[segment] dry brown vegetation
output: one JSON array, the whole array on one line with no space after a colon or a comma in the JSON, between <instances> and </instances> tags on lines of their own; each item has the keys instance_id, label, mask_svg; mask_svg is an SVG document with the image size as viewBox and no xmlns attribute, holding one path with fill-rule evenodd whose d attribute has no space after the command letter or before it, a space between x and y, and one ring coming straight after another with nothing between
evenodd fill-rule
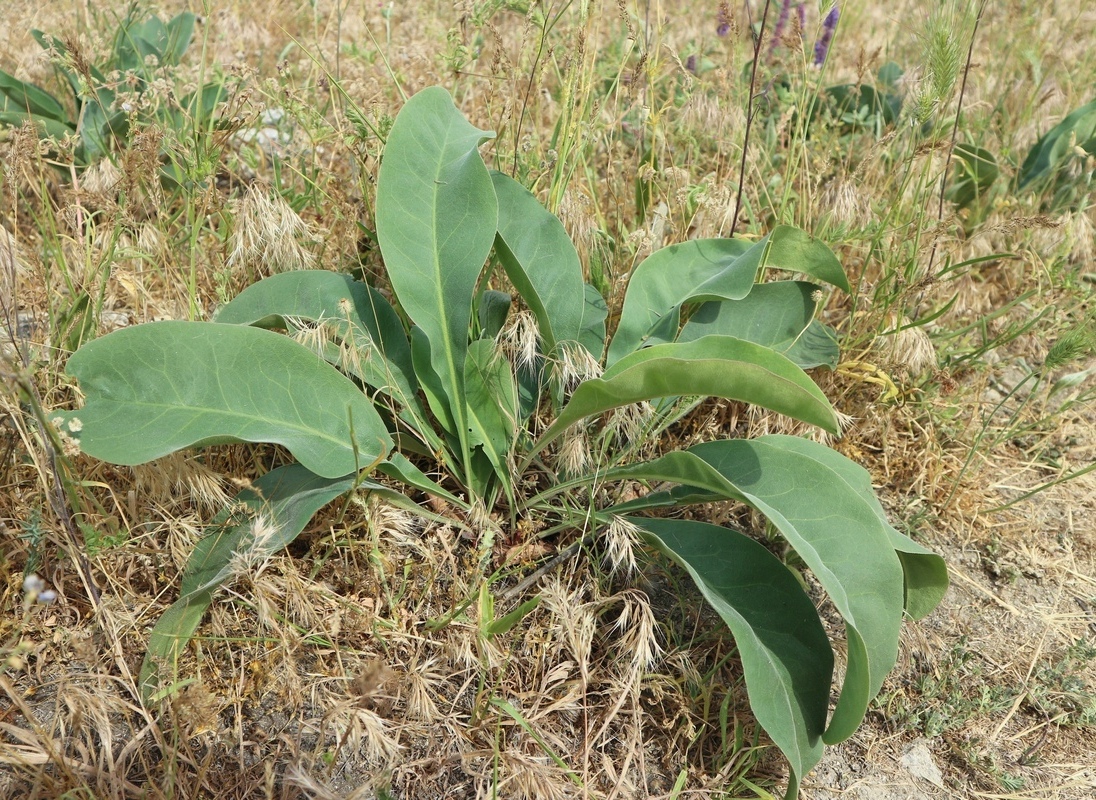
<instances>
[{"instance_id":1,"label":"dry brown vegetation","mask_svg":"<svg viewBox=\"0 0 1096 800\"><path fill-rule=\"evenodd\" d=\"M213 133L141 128L124 154L78 174L24 128L0 133L0 297L4 319L0 375L0 798L756 797L781 781L783 766L750 716L732 641L683 576L642 554L625 534L540 578L541 606L505 635L484 634L475 547L455 529L426 523L362 495L328 508L284 554L245 567L215 603L162 702L143 707L135 683L150 627L177 593L179 572L204 525L241 483L273 467L285 455L269 447L225 446L129 470L49 448L30 398L48 411L79 399L63 364L86 319L88 336L159 318L206 318L218 304L270 271L303 267L384 272L369 236L380 138L406 94L441 83L476 125L499 132L486 156L527 185L564 221L593 277L615 298L635 261L666 242L730 234L744 127L749 22L736 4L730 36L715 35L719 2L576 1L549 33L501 2L407 0L393 3L208 3L187 60L154 90L165 94L220 74L233 92ZM814 377L852 424L835 447L870 469L896 524L946 556L954 587L933 617L907 627L901 659L859 735L829 754L802 791L815 798L1088 798L1096 795L1096 472L1054 485L1003 509L1024 494L1095 462L1092 380L1050 398L1054 379L1092 366L1092 339L1029 394L1015 388L1068 332L1093 330L1093 200L1075 210L1043 209L1040 197L1001 192L980 220L935 201L951 133L911 152L901 130L795 134L794 114L781 110L754 121L739 233L762 235L776 220L800 225L832 244L859 290L826 312L845 337L841 367ZM996 154L1007 178L1038 136L1089 97L1096 73L1096 9L1077 2L991 3L977 32L964 100L963 134ZM925 77L926 4L849 1L824 84L867 80L888 60L903 64L911 97ZM106 49L124 3L8 4L0 34L0 68L47 87L59 84L30 29L61 33L90 58ZM684 442L713 430L754 435L785 424L729 404L704 405L676 434ZM812 3L805 32L792 23L761 77L817 75L790 53L814 38L819 16ZM518 533L495 546L495 562L534 567L572 540L544 543ZM162 141L175 141L196 183L180 192L163 189L155 173ZM33 570L59 595L52 605L28 602L21 585ZM883 335L953 299L955 304L931 325ZM941 775L909 766L922 740ZM995 254L1008 254L949 274L940 266ZM58 488L61 473L76 483L77 507ZM637 180L650 188L644 217L637 216ZM253 143L262 128L277 128L266 145ZM99 314L75 310L82 292ZM162 2L162 16L189 6Z\"/></svg>"}]
</instances>

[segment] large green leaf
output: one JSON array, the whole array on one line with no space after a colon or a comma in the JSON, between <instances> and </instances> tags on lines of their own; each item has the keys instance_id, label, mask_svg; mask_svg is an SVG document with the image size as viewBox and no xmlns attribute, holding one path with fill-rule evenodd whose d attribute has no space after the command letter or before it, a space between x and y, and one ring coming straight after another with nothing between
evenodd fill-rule
<instances>
[{"instance_id":1,"label":"large green leaf","mask_svg":"<svg viewBox=\"0 0 1096 800\"><path fill-rule=\"evenodd\" d=\"M759 543L731 529L697 521L632 518L645 539L686 569L706 599L728 625L736 640L752 712L791 764L788 796L794 797L800 779L817 764L823 752L822 734L825 727L834 656L814 605L791 572Z\"/></svg>"},{"instance_id":2,"label":"large green leaf","mask_svg":"<svg viewBox=\"0 0 1096 800\"><path fill-rule=\"evenodd\" d=\"M881 517L867 480L836 460L844 458L827 447L797 437L767 436L752 440L723 440L704 444L610 473L609 478L635 478L676 482L684 485L644 502L624 504L614 512L661 504L694 502L722 497L742 500L766 515L813 571L846 621L848 647L846 675L840 697L824 739L828 744L844 740L854 732L896 660L904 597L904 573L890 528Z\"/></svg>"},{"instance_id":3,"label":"large green leaf","mask_svg":"<svg viewBox=\"0 0 1096 800\"><path fill-rule=\"evenodd\" d=\"M735 239L694 240L658 250L636 268L629 281L618 327L610 344L607 358L609 365L641 346L671 341L676 337L682 304L711 301L743 299L766 269L782 269L801 273L850 291L848 280L840 263L825 244L797 228L781 225L755 244Z\"/></svg>"},{"instance_id":4,"label":"large green leaf","mask_svg":"<svg viewBox=\"0 0 1096 800\"><path fill-rule=\"evenodd\" d=\"M308 470L332 479L369 467L387 454L392 442L374 407L348 378L287 337L257 328L215 323L164 321L122 329L85 345L70 357L66 371L78 379L86 400L83 409L57 414L85 453L112 463L137 465L188 447L228 442L269 442L284 445Z\"/></svg>"},{"instance_id":5,"label":"large green leaf","mask_svg":"<svg viewBox=\"0 0 1096 800\"><path fill-rule=\"evenodd\" d=\"M587 283L584 287L584 298L583 313L580 337L580 342L593 357L595 361L600 362L605 349L606 337L606 319L608 315L607 303L595 286Z\"/></svg>"},{"instance_id":6,"label":"large green leaf","mask_svg":"<svg viewBox=\"0 0 1096 800\"><path fill-rule=\"evenodd\" d=\"M468 425L464 391L465 363L474 291L497 230L498 210L491 177L476 148L494 134L474 128L455 107L449 94L441 87L431 87L411 97L398 115L386 143L378 178L376 209L377 234L392 287L402 307L429 342L429 360L447 398L454 429L449 431L461 440L463 462L469 464Z\"/></svg>"},{"instance_id":7,"label":"large green leaf","mask_svg":"<svg viewBox=\"0 0 1096 800\"><path fill-rule=\"evenodd\" d=\"M610 365L647 343L653 328L669 314L673 323L663 323L667 330L660 342L669 342L676 336L681 304L689 301L698 302L711 299L737 299L747 296L755 282L764 245L737 239L702 239L680 243L657 250L636 267L629 279L618 325L608 348L607 361Z\"/></svg>"},{"instance_id":8,"label":"large green leaf","mask_svg":"<svg viewBox=\"0 0 1096 800\"><path fill-rule=\"evenodd\" d=\"M538 442L537 451L562 433L566 427L586 417L628 404L657 398L683 395L716 396L755 404L836 433L838 429L836 415L825 396L803 371L785 357L763 346L726 336L708 336L693 342L657 345L634 352L607 369L600 378L585 381L575 391L570 400Z\"/></svg>"},{"instance_id":9,"label":"large green leaf","mask_svg":"<svg viewBox=\"0 0 1096 800\"><path fill-rule=\"evenodd\" d=\"M242 567L259 562L280 550L293 541L320 508L355 486L354 475L333 479L321 478L299 465L288 465L267 473L238 495L232 508L221 513L214 519L209 532L197 545L189 559L182 579L179 598L166 610L152 630L140 677L142 696L147 703L160 684L162 666L174 677L179 657L199 625L217 590Z\"/></svg>"},{"instance_id":10,"label":"large green leaf","mask_svg":"<svg viewBox=\"0 0 1096 800\"><path fill-rule=\"evenodd\" d=\"M870 474L862 467L834 450L798 437L780 436L763 437L768 444L778 447L792 458L797 454L817 461L840 478L841 484L849 492L856 495L875 515L887 532L891 544L897 552L903 566L905 587L905 610L912 619L921 619L937 606L946 592L949 582L946 564L942 558L893 528L888 521L886 512L873 491Z\"/></svg>"},{"instance_id":11,"label":"large green leaf","mask_svg":"<svg viewBox=\"0 0 1096 800\"><path fill-rule=\"evenodd\" d=\"M754 286L750 294L739 300L715 301L702 304L683 327L677 341L682 342L692 341L713 334L732 336L766 346L784 355L804 369L824 365L835 368L839 353L835 332L814 320L817 309L816 294L821 291L817 285L798 281L779 281Z\"/></svg>"},{"instance_id":12,"label":"large green leaf","mask_svg":"<svg viewBox=\"0 0 1096 800\"><path fill-rule=\"evenodd\" d=\"M1096 154L1096 99L1076 109L1038 140L1029 152L1016 176L1016 188L1021 191L1033 184L1049 181L1056 176L1063 163L1073 155L1072 148L1078 146L1090 154Z\"/></svg>"},{"instance_id":13,"label":"large green leaf","mask_svg":"<svg viewBox=\"0 0 1096 800\"><path fill-rule=\"evenodd\" d=\"M559 219L542 206L536 198L518 182L499 172L491 172L499 208L496 252L507 274L537 320L543 353L556 357L557 342L579 340L582 331L584 312L584 290L582 268L577 252Z\"/></svg>"},{"instance_id":14,"label":"large green leaf","mask_svg":"<svg viewBox=\"0 0 1096 800\"><path fill-rule=\"evenodd\" d=\"M374 289L345 275L322 270L304 270L277 274L251 285L219 310L214 317L217 322L286 329L289 325L288 319L322 322L352 344L361 357L352 370L367 384L393 398L401 405L419 409L416 379L407 336L396 313L386 299Z\"/></svg>"}]
</instances>

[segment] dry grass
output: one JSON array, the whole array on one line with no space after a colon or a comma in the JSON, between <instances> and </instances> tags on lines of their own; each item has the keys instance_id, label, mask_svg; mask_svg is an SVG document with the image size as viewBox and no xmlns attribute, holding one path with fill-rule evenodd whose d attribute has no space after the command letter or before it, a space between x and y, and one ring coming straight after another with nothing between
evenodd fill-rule
<instances>
[{"instance_id":1,"label":"dry grass","mask_svg":"<svg viewBox=\"0 0 1096 800\"><path fill-rule=\"evenodd\" d=\"M182 142L183 161L209 179L179 196L162 191L154 171L165 130L142 130L124 158L71 180L25 130L7 130L0 145L0 334L0 563L8 582L0 587L0 798L745 797L784 769L751 720L732 643L678 573L651 562L622 529L599 551L568 561L540 581L541 605L506 635L485 634L476 547L457 530L412 519L363 495L321 514L285 554L246 567L212 607L162 704L143 707L135 682L150 627L176 596L179 573L205 522L243 482L279 463L276 449L227 447L127 470L77 456L69 462L79 504L73 528L56 498L58 469L32 408L68 407L78 396L62 368L81 321L72 311L82 292L99 306L94 331L160 318L201 318L267 271L308 266L381 274L384 267L357 223L370 228L379 139L406 94L440 82L475 124L500 133L486 156L530 186L559 214L592 272L617 304L630 268L654 248L689 237L727 235L734 209L745 98L740 76L751 49L740 10L733 36L715 36L717 3L577 2L546 37L521 13L482 14L491 2L416 2L210 6L186 65L169 80L178 86L197 81L202 53L235 87L226 133ZM936 220L935 187L947 141L909 153L900 134L842 142L832 129L796 139L793 114L755 121L739 230L757 236L778 220L799 224L834 245L859 288L854 299L833 298L826 318L847 337L842 370L815 376L836 407L853 418L837 449L869 467L893 516L946 555L956 585L941 611L907 630L902 660L861 734L825 761L805 795L876 790L835 779L833 763L886 770L909 740L929 734L951 797L1091 798L1096 654L1081 655L1096 635L1096 541L1093 472L1000 513L987 511L1093 461L1094 408L1082 385L1064 411L1042 393L986 414L1069 328L1092 323L1093 209L1047 215L1034 198L1004 196L970 232L952 209ZM1080 3L993 3L977 39L965 105L966 125L1004 163L1015 162L1050 124L1087 99L1096 67L1091 41L1096 12ZM906 86L919 86L924 3L847 4L825 84L869 78L888 59L907 65ZM25 4L9 9L0 36L0 67L45 85L54 80L29 29L65 32L90 53L104 51L114 9ZM730 404L710 404L674 431L679 438L786 431L786 422ZM497 542L494 562L533 565L552 552L524 540ZM32 569L60 596L54 605L27 604L20 585ZM817 75L781 49L763 74ZM956 297L953 307L928 328L894 329ZM941 265L1000 252L1012 256L943 274ZM635 203L637 180L649 186L652 200L641 217ZM233 132L277 128L262 146Z\"/></svg>"}]
</instances>

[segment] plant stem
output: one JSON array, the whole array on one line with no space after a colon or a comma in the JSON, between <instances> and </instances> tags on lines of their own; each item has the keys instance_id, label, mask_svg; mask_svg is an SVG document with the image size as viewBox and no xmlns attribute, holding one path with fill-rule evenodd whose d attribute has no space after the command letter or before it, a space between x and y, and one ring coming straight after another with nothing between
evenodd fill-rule
<instances>
[{"instance_id":1,"label":"plant stem","mask_svg":"<svg viewBox=\"0 0 1096 800\"><path fill-rule=\"evenodd\" d=\"M951 138L943 171L940 181L937 221L942 223L944 215L944 208L948 174L953 157L956 144L961 115L969 73L971 68L974 46L979 26L985 10L987 0L981 0L971 34L966 61L964 67ZM934 240L927 269L925 275L931 275L938 248L938 240Z\"/></svg>"},{"instance_id":2,"label":"plant stem","mask_svg":"<svg viewBox=\"0 0 1096 800\"><path fill-rule=\"evenodd\" d=\"M758 62L770 5L770 0L765 0L761 22L761 26L755 41L750 83L745 130L740 165L739 179L734 212L728 238L733 238L737 225L740 213L744 187L747 155L752 124L755 114L755 93Z\"/></svg>"}]
</instances>

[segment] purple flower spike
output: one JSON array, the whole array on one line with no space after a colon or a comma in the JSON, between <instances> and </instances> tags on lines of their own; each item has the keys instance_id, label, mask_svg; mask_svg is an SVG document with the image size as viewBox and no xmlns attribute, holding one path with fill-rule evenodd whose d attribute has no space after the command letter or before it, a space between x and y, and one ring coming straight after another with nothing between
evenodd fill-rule
<instances>
[{"instance_id":1,"label":"purple flower spike","mask_svg":"<svg viewBox=\"0 0 1096 800\"><path fill-rule=\"evenodd\" d=\"M814 48L814 57L813 62L816 66L820 66L825 62L839 19L839 9L836 1L823 21L823 28L821 37L816 42Z\"/></svg>"},{"instance_id":2,"label":"purple flower spike","mask_svg":"<svg viewBox=\"0 0 1096 800\"><path fill-rule=\"evenodd\" d=\"M685 62L685 67L687 71L695 75L697 72L698 59L696 53L688 56Z\"/></svg>"},{"instance_id":3,"label":"purple flower spike","mask_svg":"<svg viewBox=\"0 0 1096 800\"><path fill-rule=\"evenodd\" d=\"M726 2L720 4L717 19L717 27L716 31L718 36L723 37L727 36L731 29L731 20L729 11Z\"/></svg>"},{"instance_id":4,"label":"purple flower spike","mask_svg":"<svg viewBox=\"0 0 1096 800\"><path fill-rule=\"evenodd\" d=\"M792 3L792 0L782 0L781 9L769 43L769 50L770 56L780 44L788 21Z\"/></svg>"}]
</instances>

